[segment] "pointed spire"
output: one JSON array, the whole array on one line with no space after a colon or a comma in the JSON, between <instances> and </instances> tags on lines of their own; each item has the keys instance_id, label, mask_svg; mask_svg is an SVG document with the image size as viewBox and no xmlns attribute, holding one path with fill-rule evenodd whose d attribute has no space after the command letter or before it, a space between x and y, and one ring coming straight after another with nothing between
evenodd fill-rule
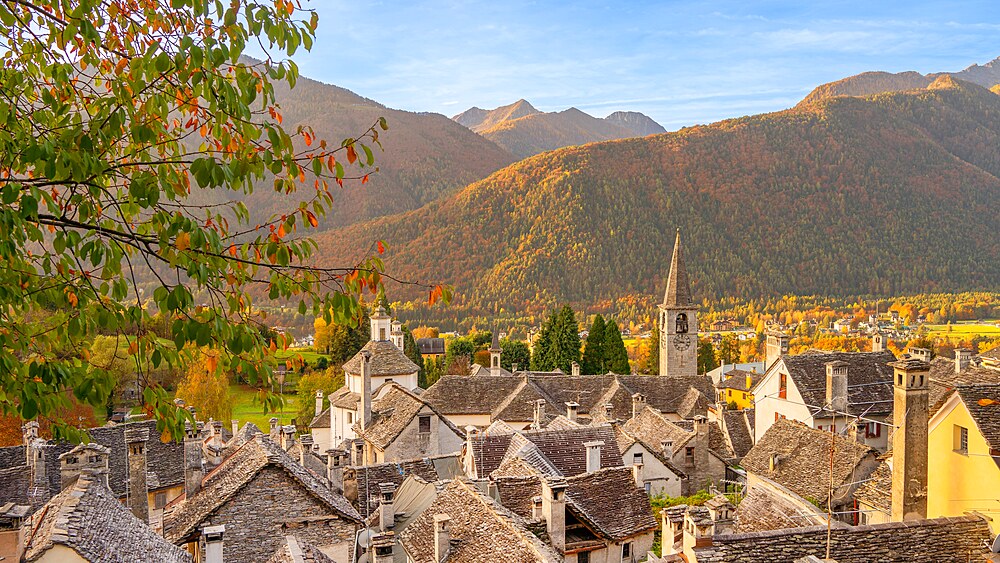
<instances>
[{"instance_id":1,"label":"pointed spire","mask_svg":"<svg viewBox=\"0 0 1000 563\"><path fill-rule=\"evenodd\" d=\"M499 341L499 332L497 327L494 327L492 334L492 342L489 351L492 352L501 352L501 349Z\"/></svg>"},{"instance_id":2,"label":"pointed spire","mask_svg":"<svg viewBox=\"0 0 1000 563\"><path fill-rule=\"evenodd\" d=\"M682 250L680 232L678 227L668 280L663 303L663 306L670 307L684 307L693 305L688 277L682 256Z\"/></svg>"}]
</instances>

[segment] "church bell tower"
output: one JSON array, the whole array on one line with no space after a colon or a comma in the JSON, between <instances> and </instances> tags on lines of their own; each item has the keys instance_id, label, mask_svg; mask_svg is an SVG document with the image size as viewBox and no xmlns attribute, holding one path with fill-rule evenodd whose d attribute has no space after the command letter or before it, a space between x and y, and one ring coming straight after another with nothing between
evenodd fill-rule
<instances>
[{"instance_id":1,"label":"church bell tower","mask_svg":"<svg viewBox=\"0 0 1000 563\"><path fill-rule=\"evenodd\" d=\"M680 233L678 229L663 303L658 306L660 339L659 346L659 371L661 376L697 376L698 335L697 308L692 299L689 282L683 259Z\"/></svg>"}]
</instances>

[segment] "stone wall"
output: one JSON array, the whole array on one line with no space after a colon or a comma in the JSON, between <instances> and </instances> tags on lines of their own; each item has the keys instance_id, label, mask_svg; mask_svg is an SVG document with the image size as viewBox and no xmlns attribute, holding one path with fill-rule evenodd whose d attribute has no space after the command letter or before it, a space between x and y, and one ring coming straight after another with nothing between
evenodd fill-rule
<instances>
[{"instance_id":1,"label":"stone wall","mask_svg":"<svg viewBox=\"0 0 1000 563\"><path fill-rule=\"evenodd\" d=\"M267 560L283 544L285 535L289 534L314 544L321 549L352 541L355 528L352 522L338 518L331 518L334 513L294 480L282 469L269 467L264 469L233 498L222 506L205 522L205 526L224 524L226 528L224 539L224 559L226 563L256 563Z\"/></svg>"},{"instance_id":2,"label":"stone wall","mask_svg":"<svg viewBox=\"0 0 1000 563\"><path fill-rule=\"evenodd\" d=\"M460 452L464 444L464 437L459 436L447 425L429 408L425 407L420 410L419 416L414 416L405 429L397 436L376 462L392 462ZM419 432L419 417L422 415L430 416L431 430L429 434Z\"/></svg>"},{"instance_id":3,"label":"stone wall","mask_svg":"<svg viewBox=\"0 0 1000 563\"><path fill-rule=\"evenodd\" d=\"M981 560L979 554L983 553L983 542L990 539L988 523L979 516L960 517L837 528L833 528L831 558L840 563L867 563L872 562L895 563L907 563ZM773 563L779 561L790 561L809 555L825 557L827 530L825 526L812 527L722 536L713 536L713 546L696 549L697 563Z\"/></svg>"}]
</instances>

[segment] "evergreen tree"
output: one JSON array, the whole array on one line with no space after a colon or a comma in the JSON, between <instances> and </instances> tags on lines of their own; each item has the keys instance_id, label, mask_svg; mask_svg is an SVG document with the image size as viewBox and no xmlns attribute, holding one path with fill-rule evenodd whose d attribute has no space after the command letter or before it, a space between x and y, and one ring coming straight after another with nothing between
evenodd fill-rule
<instances>
[{"instance_id":1,"label":"evergreen tree","mask_svg":"<svg viewBox=\"0 0 1000 563\"><path fill-rule=\"evenodd\" d=\"M606 345L605 322L602 316L597 314L588 332L582 359L581 364L582 373L587 374L603 374L607 372L606 357Z\"/></svg>"},{"instance_id":2,"label":"evergreen tree","mask_svg":"<svg viewBox=\"0 0 1000 563\"><path fill-rule=\"evenodd\" d=\"M538 338L532 358L532 369L536 371L550 371L559 369L566 373L571 373L571 363L580 361L580 349L579 328L573 310L568 306L564 306L560 309L553 312L543 325L542 330Z\"/></svg>"},{"instance_id":3,"label":"evergreen tree","mask_svg":"<svg viewBox=\"0 0 1000 563\"><path fill-rule=\"evenodd\" d=\"M419 381L424 378L424 367L423 358L408 326L404 325L402 329L404 336L404 354L420 368L418 375L418 387L419 385Z\"/></svg>"},{"instance_id":4,"label":"evergreen tree","mask_svg":"<svg viewBox=\"0 0 1000 563\"><path fill-rule=\"evenodd\" d=\"M543 322L540 332L535 339L531 357L530 365L532 371L548 371L551 367L551 351L553 344L553 326L555 322L555 311Z\"/></svg>"},{"instance_id":5,"label":"evergreen tree","mask_svg":"<svg viewBox=\"0 0 1000 563\"><path fill-rule=\"evenodd\" d=\"M715 355L715 351L711 341L704 340L698 342L698 373L705 374L718 366Z\"/></svg>"},{"instance_id":6,"label":"evergreen tree","mask_svg":"<svg viewBox=\"0 0 1000 563\"><path fill-rule=\"evenodd\" d=\"M631 369L628 358L628 354L621 336L620 331L616 322L612 320L606 325L605 332L605 360L606 368L610 371L619 374L631 374Z\"/></svg>"},{"instance_id":7,"label":"evergreen tree","mask_svg":"<svg viewBox=\"0 0 1000 563\"><path fill-rule=\"evenodd\" d=\"M523 370L528 369L530 365L531 357L530 351L526 343L519 340L504 339L500 341L502 351L500 361L502 367L509 371L513 371L512 366L514 363L518 364L518 369Z\"/></svg>"}]
</instances>

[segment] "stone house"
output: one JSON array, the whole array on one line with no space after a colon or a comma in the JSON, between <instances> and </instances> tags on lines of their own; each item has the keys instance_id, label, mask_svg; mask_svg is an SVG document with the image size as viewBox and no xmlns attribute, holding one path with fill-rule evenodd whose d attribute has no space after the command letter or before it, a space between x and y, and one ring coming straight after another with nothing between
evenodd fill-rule
<instances>
[{"instance_id":1,"label":"stone house","mask_svg":"<svg viewBox=\"0 0 1000 563\"><path fill-rule=\"evenodd\" d=\"M296 539L295 536L289 535L284 538L282 545L266 563L337 563L325 554L314 545L306 541Z\"/></svg>"},{"instance_id":2,"label":"stone house","mask_svg":"<svg viewBox=\"0 0 1000 563\"><path fill-rule=\"evenodd\" d=\"M25 548L22 561L44 563L132 563L139 561L154 563L190 563L193 559L188 552L165 541L119 501L117 494L108 489L106 469L85 469L69 482L64 489L49 500L42 509L26 521L22 532Z\"/></svg>"},{"instance_id":3,"label":"stone house","mask_svg":"<svg viewBox=\"0 0 1000 563\"><path fill-rule=\"evenodd\" d=\"M778 419L796 420L816 429L856 434L858 440L883 452L887 450L893 405L892 368L888 365L896 359L889 351L855 353L841 352L809 352L798 355L776 354L781 345L769 341L769 357L767 370L753 389L756 438L760 439Z\"/></svg>"},{"instance_id":4,"label":"stone house","mask_svg":"<svg viewBox=\"0 0 1000 563\"><path fill-rule=\"evenodd\" d=\"M454 424L418 396L395 383L387 383L383 388L378 399L372 402L371 419L368 424L356 423L353 430L364 446L363 464L379 463L454 453L461 451L464 441L464 433Z\"/></svg>"},{"instance_id":5,"label":"stone house","mask_svg":"<svg viewBox=\"0 0 1000 563\"><path fill-rule=\"evenodd\" d=\"M736 409L743 409L752 408L754 404L753 387L761 375L755 372L733 369L726 373L723 380L716 384L718 395L718 402L722 405L734 405Z\"/></svg>"},{"instance_id":6,"label":"stone house","mask_svg":"<svg viewBox=\"0 0 1000 563\"><path fill-rule=\"evenodd\" d=\"M614 431L610 426L583 426L576 428L517 431L499 423L481 433L472 428L469 432L463 454L464 473L473 479L487 479L506 463L518 458L546 474L565 476L572 476L608 467L621 467L622 461Z\"/></svg>"},{"instance_id":7,"label":"stone house","mask_svg":"<svg viewBox=\"0 0 1000 563\"><path fill-rule=\"evenodd\" d=\"M224 557L227 563L253 563L265 560L277 551L287 535L313 544L336 560L344 559L350 548L357 525L361 523L360 515L343 496L330 490L319 478L301 466L267 436L256 435L228 457L224 462L201 479L199 489L191 495L185 494L168 506L164 519L164 539L176 545L186 546L189 551L203 557L205 547L198 543L204 529L225 525Z\"/></svg>"},{"instance_id":8,"label":"stone house","mask_svg":"<svg viewBox=\"0 0 1000 563\"><path fill-rule=\"evenodd\" d=\"M344 496L355 505L363 518L367 518L373 514L383 500L382 490L388 485L398 489L408 477L415 476L426 482L449 481L457 477L464 477L460 454L456 453L395 462L381 463L359 466L351 466L343 469L343 486Z\"/></svg>"}]
</instances>

